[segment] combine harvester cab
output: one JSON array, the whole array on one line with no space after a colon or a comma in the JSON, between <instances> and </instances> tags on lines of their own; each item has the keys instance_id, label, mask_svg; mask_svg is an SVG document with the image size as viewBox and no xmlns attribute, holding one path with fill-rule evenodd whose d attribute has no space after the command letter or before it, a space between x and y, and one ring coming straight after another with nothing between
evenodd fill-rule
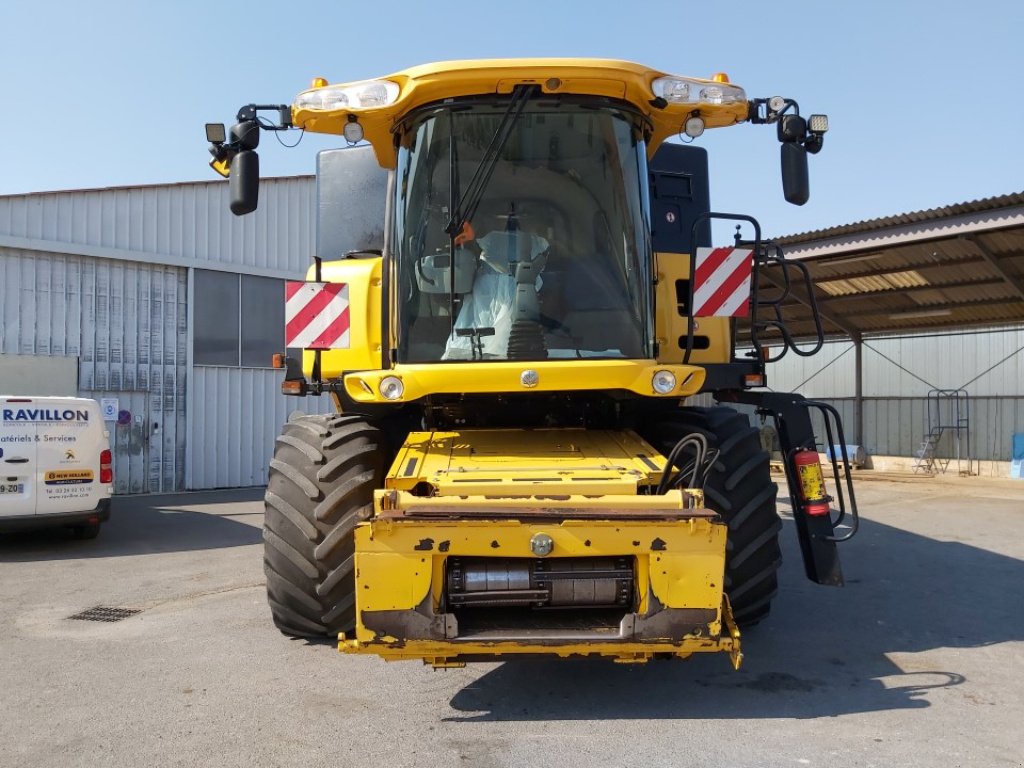
<instances>
[{"instance_id":1,"label":"combine harvester cab","mask_svg":"<svg viewBox=\"0 0 1024 768\"><path fill-rule=\"evenodd\" d=\"M602 656L623 662L724 651L740 666L740 628L764 619L777 589L780 528L768 458L748 417L728 407L684 407L688 397L711 392L721 402L748 403L777 425L807 576L822 585L843 583L835 545L856 531L852 486L833 461L839 513L826 490L809 411L822 411L830 445L845 445L837 413L796 394L764 393L766 363L784 353L813 354L823 336L804 349L789 336L779 310L782 299L757 296L760 271L774 269L785 288L809 275L763 238L751 217L710 212L706 153L665 140L746 122L777 125L786 199L801 205L808 198L807 155L820 150L828 121L820 114L803 119L795 102L780 97L751 100L723 74L706 80L669 75L626 62L552 59L444 63L419 67L373 81L332 85L319 78L290 105L247 105L232 130L207 125L215 169L232 179L232 210L241 216L257 208L259 130L301 129L342 135L350 147L321 153L318 163L318 254L305 280L286 286L286 346L303 354L275 356L287 396L331 396L336 415L294 417L283 429L271 461L264 533L268 596L274 621L289 636L338 636L340 650L447 666L521 655ZM724 248L709 247L712 220L739 221L749 236ZM848 512L853 526L836 532Z\"/></svg>"}]
</instances>

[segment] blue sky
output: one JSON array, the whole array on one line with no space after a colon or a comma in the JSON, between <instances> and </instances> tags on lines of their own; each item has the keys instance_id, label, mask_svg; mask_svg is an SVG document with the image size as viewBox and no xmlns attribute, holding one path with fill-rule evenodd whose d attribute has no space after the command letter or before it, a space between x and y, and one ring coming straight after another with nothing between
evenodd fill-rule
<instances>
[{"instance_id":1,"label":"blue sky","mask_svg":"<svg viewBox=\"0 0 1024 768\"><path fill-rule=\"evenodd\" d=\"M1024 190L1024 4L1016 0L848 2L575 2L555 0L392 2L155 2L0 0L0 96L6 104L0 130L0 194L211 179L202 125L207 121L230 122L241 104L288 102L317 75L334 82L376 77L420 63L455 58L534 56L589 56L628 59L672 73L704 77L723 70L751 96L785 95L798 100L804 113L826 112L832 121L823 152L811 159L812 200L800 209L782 201L774 127L746 126L708 132L698 141L711 152L713 208L757 215L768 234L785 234ZM333 142L309 134L296 149L285 149L266 136L260 149L264 175L313 173L316 151Z\"/></svg>"}]
</instances>

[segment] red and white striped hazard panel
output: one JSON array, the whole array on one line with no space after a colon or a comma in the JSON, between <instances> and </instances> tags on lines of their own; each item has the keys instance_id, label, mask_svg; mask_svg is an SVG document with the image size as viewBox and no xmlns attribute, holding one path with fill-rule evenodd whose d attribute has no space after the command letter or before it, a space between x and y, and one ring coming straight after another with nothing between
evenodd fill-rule
<instances>
[{"instance_id":1,"label":"red and white striped hazard panel","mask_svg":"<svg viewBox=\"0 0 1024 768\"><path fill-rule=\"evenodd\" d=\"M285 286L286 299L285 316L286 329L285 336L287 347L310 349L341 349L350 347L350 321L348 285L343 283L326 283L286 281Z\"/></svg>"},{"instance_id":2,"label":"red and white striped hazard panel","mask_svg":"<svg viewBox=\"0 0 1024 768\"><path fill-rule=\"evenodd\" d=\"M698 248L696 254L693 310L692 317L747 317L749 312L753 258L751 249L724 248Z\"/></svg>"}]
</instances>

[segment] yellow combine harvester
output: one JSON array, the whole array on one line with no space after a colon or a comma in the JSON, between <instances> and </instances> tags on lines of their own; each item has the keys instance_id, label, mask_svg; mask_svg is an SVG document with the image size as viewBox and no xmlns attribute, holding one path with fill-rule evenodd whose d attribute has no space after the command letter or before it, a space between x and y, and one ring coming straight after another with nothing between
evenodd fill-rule
<instances>
[{"instance_id":1,"label":"yellow combine harvester","mask_svg":"<svg viewBox=\"0 0 1024 768\"><path fill-rule=\"evenodd\" d=\"M777 590L780 521L767 456L747 416L727 407L683 408L685 399L710 391L721 401L747 402L776 421L808 577L822 584L840 584L837 523L825 492L809 408L823 408L796 395L750 391L765 384L765 363L787 350L809 354L793 342L782 323L781 297L757 296L758 274L773 269L784 286L808 273L787 262L750 217L710 212L706 153L668 139L747 122L777 125L786 198L801 205L808 197L807 154L819 151L828 122L822 114L803 119L794 100L749 98L722 73L708 80L674 76L619 61L554 59L455 62L413 68L378 80L332 85L319 78L290 105L246 105L229 135L223 125L207 125L214 168L231 179L231 210L240 216L257 208L259 130L305 130L341 135L349 147L320 153L318 164L318 254L306 280L286 286L286 346L302 356L279 355L285 395L330 395L338 415L294 417L283 429L270 465L264 534L268 596L275 624L289 636L339 636L341 650L447 666L524 654L599 655L626 662L720 650L741 663L739 626L763 619ZM709 248L712 219L740 222L751 235L724 248ZM837 414L824 409L830 444L844 445Z\"/></svg>"}]
</instances>

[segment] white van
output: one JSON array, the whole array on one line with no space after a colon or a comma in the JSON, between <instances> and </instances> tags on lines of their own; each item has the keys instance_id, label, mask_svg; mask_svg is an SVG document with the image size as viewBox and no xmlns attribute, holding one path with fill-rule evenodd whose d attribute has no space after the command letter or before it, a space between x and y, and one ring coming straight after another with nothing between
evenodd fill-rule
<instances>
[{"instance_id":1,"label":"white van","mask_svg":"<svg viewBox=\"0 0 1024 768\"><path fill-rule=\"evenodd\" d=\"M0 532L54 526L69 526L79 539L93 538L99 533L100 524L109 518L113 483L112 460L109 438L98 403L94 400L78 398L13 396L0 395Z\"/></svg>"}]
</instances>

